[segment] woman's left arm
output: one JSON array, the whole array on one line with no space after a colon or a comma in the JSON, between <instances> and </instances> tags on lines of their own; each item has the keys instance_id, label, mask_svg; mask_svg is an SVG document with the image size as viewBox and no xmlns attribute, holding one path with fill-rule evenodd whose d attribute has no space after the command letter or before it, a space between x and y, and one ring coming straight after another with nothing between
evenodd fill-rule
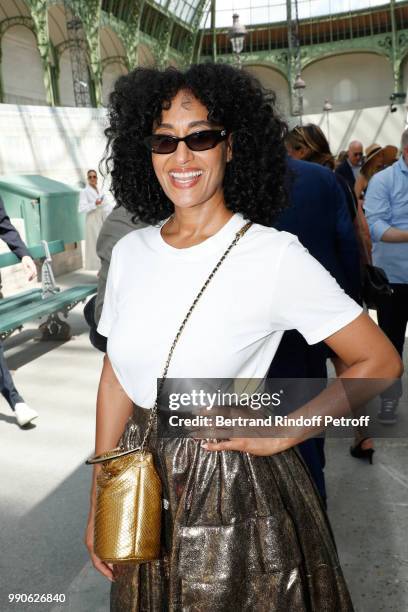
<instances>
[{"instance_id":1,"label":"woman's left arm","mask_svg":"<svg viewBox=\"0 0 408 612\"><path fill-rule=\"evenodd\" d=\"M325 339L325 343L339 356L348 367L341 378L373 378L394 379L400 377L403 372L403 365L399 355L393 345L378 326L366 313L363 313L353 321L329 337Z\"/></svg>"},{"instance_id":2,"label":"woman's left arm","mask_svg":"<svg viewBox=\"0 0 408 612\"><path fill-rule=\"evenodd\" d=\"M337 354L348 367L339 378L344 379L382 379L384 388L390 385L393 380L400 377L403 371L403 364L397 352L392 344L380 329L370 318L367 314L363 313L350 323L329 337L325 339L326 344ZM299 437L249 438L236 438L217 443L206 443L202 446L210 451L223 450L233 450L247 452L256 455L271 455L287 449L321 432L325 427L306 427ZM291 416L296 417L304 415L310 416L310 410L319 409L321 402L317 398L307 405L297 410ZM367 392L367 398L360 398L366 402L370 397L370 391L365 384L363 392ZM330 394L330 387L317 397ZM361 384L359 390L361 394ZM375 394L371 391L371 396Z\"/></svg>"}]
</instances>

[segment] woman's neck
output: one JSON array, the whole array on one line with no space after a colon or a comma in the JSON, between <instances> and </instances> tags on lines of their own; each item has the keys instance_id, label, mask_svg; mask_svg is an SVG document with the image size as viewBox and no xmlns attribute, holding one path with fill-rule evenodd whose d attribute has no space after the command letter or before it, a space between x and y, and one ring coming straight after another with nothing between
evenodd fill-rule
<instances>
[{"instance_id":1,"label":"woman's neck","mask_svg":"<svg viewBox=\"0 0 408 612\"><path fill-rule=\"evenodd\" d=\"M215 234L227 223L234 213L227 208L223 196L217 203L213 204L208 203L186 208L176 206L174 214L162 228L161 232L162 236L168 244L177 248L186 248L197 245Z\"/></svg>"}]
</instances>

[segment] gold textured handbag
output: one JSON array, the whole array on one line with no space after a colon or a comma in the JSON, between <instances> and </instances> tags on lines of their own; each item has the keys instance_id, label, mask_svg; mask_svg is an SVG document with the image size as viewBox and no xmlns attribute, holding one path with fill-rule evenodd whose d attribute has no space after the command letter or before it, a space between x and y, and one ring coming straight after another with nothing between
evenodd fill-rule
<instances>
[{"instance_id":1,"label":"gold textured handbag","mask_svg":"<svg viewBox=\"0 0 408 612\"><path fill-rule=\"evenodd\" d=\"M235 237L214 268L194 300L178 331L170 349L160 382L154 407L151 411L145 433L139 447L131 449L119 447L87 460L87 464L102 464L101 470L97 477L96 486L96 505L94 531L94 552L102 561L116 563L145 562L158 559L160 555L161 523L161 504L162 485L155 467L152 453L146 449L157 415L158 401L168 370L173 353L180 336L198 301L231 249L246 232L253 223L248 222L236 233Z\"/></svg>"},{"instance_id":2,"label":"gold textured handbag","mask_svg":"<svg viewBox=\"0 0 408 612\"><path fill-rule=\"evenodd\" d=\"M145 451L137 451L133 450L124 455L119 449L90 459L88 463L102 463L102 468L97 477L97 495L94 532L94 550L97 556L104 561L113 563L144 562L160 558L161 482L154 465L152 453Z\"/></svg>"}]
</instances>

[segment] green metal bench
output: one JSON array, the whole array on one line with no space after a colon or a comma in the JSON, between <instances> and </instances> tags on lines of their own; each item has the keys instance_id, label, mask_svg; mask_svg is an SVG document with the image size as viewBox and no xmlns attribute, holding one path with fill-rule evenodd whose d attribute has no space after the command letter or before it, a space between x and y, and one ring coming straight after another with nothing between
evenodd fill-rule
<instances>
[{"instance_id":1,"label":"green metal bench","mask_svg":"<svg viewBox=\"0 0 408 612\"><path fill-rule=\"evenodd\" d=\"M70 310L89 296L95 294L97 288L96 284L79 285L62 291L56 285L51 265L51 255L64 251L64 241L56 241L47 243L43 241L41 245L32 246L28 249L33 259L43 259L41 275L42 287L29 290L0 300L0 338L5 339L17 330L21 330L24 324L30 321L47 317L46 321L40 325L43 340L68 340L72 335L70 326L59 318L60 313L67 319ZM19 259L12 253L0 254L0 269L19 263Z\"/></svg>"}]
</instances>

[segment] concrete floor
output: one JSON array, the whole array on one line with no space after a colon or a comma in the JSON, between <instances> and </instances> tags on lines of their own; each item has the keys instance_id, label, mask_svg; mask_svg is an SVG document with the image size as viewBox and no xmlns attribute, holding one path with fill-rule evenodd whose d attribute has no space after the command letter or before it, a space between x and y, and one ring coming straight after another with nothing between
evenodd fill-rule
<instances>
[{"instance_id":1,"label":"concrete floor","mask_svg":"<svg viewBox=\"0 0 408 612\"><path fill-rule=\"evenodd\" d=\"M0 397L0 517L0 612L34 610L40 611L109 612L109 583L90 567L82 540L87 514L88 495L91 469L83 464L92 451L94 428L95 397L102 356L89 345L80 305L68 316L76 336L67 343L45 343L37 341L36 326L31 326L7 340L7 357L17 385L27 401L41 413L36 425L28 430L19 430L5 401ZM329 514L335 534L341 560L353 598L356 612L408 612L408 541L406 537L408 501L408 442L406 438L377 440L373 467L352 458L348 454L349 439L331 439L327 441L327 478L329 498ZM62 593L66 595L66 604L8 604L8 593ZM81 271L58 279L62 286L80 282L94 282L95 276Z\"/></svg>"}]
</instances>

